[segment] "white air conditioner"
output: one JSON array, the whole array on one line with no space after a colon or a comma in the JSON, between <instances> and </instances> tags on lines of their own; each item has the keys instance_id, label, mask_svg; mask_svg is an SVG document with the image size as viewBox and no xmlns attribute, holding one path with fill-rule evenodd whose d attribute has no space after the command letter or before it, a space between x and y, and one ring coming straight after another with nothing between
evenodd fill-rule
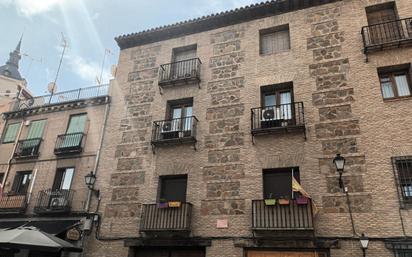
<instances>
[{"instance_id":1,"label":"white air conditioner","mask_svg":"<svg viewBox=\"0 0 412 257\"><path fill-rule=\"evenodd\" d=\"M50 208L52 209L61 208L65 206L66 206L67 202L67 199L66 201L65 197L60 196L58 197L52 197L50 203Z\"/></svg>"},{"instance_id":2,"label":"white air conditioner","mask_svg":"<svg viewBox=\"0 0 412 257\"><path fill-rule=\"evenodd\" d=\"M30 120L26 120L24 123L25 126L29 126L31 123L31 121Z\"/></svg>"}]
</instances>

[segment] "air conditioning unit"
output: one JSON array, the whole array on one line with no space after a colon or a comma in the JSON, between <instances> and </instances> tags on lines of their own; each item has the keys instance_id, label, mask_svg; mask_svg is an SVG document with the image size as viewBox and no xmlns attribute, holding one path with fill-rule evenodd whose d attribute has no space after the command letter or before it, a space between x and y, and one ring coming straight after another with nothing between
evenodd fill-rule
<instances>
[{"instance_id":1,"label":"air conditioning unit","mask_svg":"<svg viewBox=\"0 0 412 257\"><path fill-rule=\"evenodd\" d=\"M165 122L162 127L162 132L170 132L172 129L172 123L170 122Z\"/></svg>"},{"instance_id":2,"label":"air conditioning unit","mask_svg":"<svg viewBox=\"0 0 412 257\"><path fill-rule=\"evenodd\" d=\"M275 117L275 110L272 108L266 108L268 109L263 109L262 111L262 115L261 119L262 121L273 120Z\"/></svg>"},{"instance_id":3,"label":"air conditioning unit","mask_svg":"<svg viewBox=\"0 0 412 257\"><path fill-rule=\"evenodd\" d=\"M64 207L66 205L67 201L65 198L65 197L60 196L58 197L52 197L50 201L50 208L53 209L58 209Z\"/></svg>"},{"instance_id":4,"label":"air conditioning unit","mask_svg":"<svg viewBox=\"0 0 412 257\"><path fill-rule=\"evenodd\" d=\"M25 126L29 126L31 123L31 121L30 120L26 120L24 123Z\"/></svg>"}]
</instances>

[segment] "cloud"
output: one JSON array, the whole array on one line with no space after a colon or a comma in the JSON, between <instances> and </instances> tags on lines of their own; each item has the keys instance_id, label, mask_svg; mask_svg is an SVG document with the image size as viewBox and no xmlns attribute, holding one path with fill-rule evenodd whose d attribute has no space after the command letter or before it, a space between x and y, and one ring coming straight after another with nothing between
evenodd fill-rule
<instances>
[{"instance_id":1,"label":"cloud","mask_svg":"<svg viewBox=\"0 0 412 257\"><path fill-rule=\"evenodd\" d=\"M0 5L7 6L9 6L13 5L16 9L19 14L28 17L38 14L50 11L59 5L62 4L68 0L13 0L0 0Z\"/></svg>"},{"instance_id":2,"label":"cloud","mask_svg":"<svg viewBox=\"0 0 412 257\"><path fill-rule=\"evenodd\" d=\"M97 79L100 75L101 71L101 64L100 64L96 62L87 60L80 56L76 55L66 55L65 59L67 60L70 67L70 70L74 72L76 74L82 79L92 84L96 84L97 83ZM107 68L106 67L103 71L102 78L102 83L104 83L108 81L111 76Z\"/></svg>"}]
</instances>

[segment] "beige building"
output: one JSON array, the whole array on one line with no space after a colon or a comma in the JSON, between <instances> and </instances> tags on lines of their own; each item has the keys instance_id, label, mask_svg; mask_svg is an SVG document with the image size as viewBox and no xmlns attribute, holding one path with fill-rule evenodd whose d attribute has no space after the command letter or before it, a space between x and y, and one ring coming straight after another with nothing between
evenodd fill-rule
<instances>
[{"instance_id":1,"label":"beige building","mask_svg":"<svg viewBox=\"0 0 412 257\"><path fill-rule=\"evenodd\" d=\"M121 49L116 77L112 82L112 100L96 184L102 195L101 201L93 200L92 207L103 216L96 225L96 234L88 236L84 257L121 256L139 257L143 256L272 257L337 257L362 256L361 239L368 238L369 244L364 254L375 257L412 256L412 222L410 210L412 197L412 121L410 114L412 108L410 63L412 59L412 5L410 0L300 0L285 0L268 2L115 38ZM346 159L341 183L333 161L338 153ZM308 193L293 191L294 182Z\"/></svg>"},{"instance_id":2,"label":"beige building","mask_svg":"<svg viewBox=\"0 0 412 257\"><path fill-rule=\"evenodd\" d=\"M23 100L19 100L13 103L13 110L4 113L5 125L2 134L0 148L0 180L3 186L0 201L0 228L11 228L22 226L36 227L46 232L57 236L79 247L83 247L83 236L89 231L91 222L88 213L93 212L89 205L91 197L98 196L92 185L85 185L85 175L95 176L99 155L103 131L108 110L109 97L108 92L108 85L98 86L56 93L52 95L40 96ZM32 256L47 257L61 256L60 253L49 254L19 249L14 249L18 257ZM13 256L13 249L4 249L2 244L0 248L0 256ZM81 256L74 253L62 256Z\"/></svg>"}]
</instances>

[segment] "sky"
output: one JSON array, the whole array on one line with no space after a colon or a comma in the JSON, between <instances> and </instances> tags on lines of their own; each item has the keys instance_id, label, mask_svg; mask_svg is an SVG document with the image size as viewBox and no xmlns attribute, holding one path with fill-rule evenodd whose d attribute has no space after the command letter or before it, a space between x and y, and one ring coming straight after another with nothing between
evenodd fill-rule
<instances>
[{"instance_id":1,"label":"sky","mask_svg":"<svg viewBox=\"0 0 412 257\"><path fill-rule=\"evenodd\" d=\"M63 91L96 85L102 73L102 83L106 83L111 79L110 68L117 63L119 49L113 38L117 36L177 22L260 2L261 0L129 0L0 0L0 31L2 31L0 38L0 66L8 60L9 53L14 50L19 39L23 35L20 66L20 72L27 81L29 89L36 95L47 94L47 83L54 81L63 49L63 35L68 45L57 80L57 91Z\"/></svg>"}]
</instances>

